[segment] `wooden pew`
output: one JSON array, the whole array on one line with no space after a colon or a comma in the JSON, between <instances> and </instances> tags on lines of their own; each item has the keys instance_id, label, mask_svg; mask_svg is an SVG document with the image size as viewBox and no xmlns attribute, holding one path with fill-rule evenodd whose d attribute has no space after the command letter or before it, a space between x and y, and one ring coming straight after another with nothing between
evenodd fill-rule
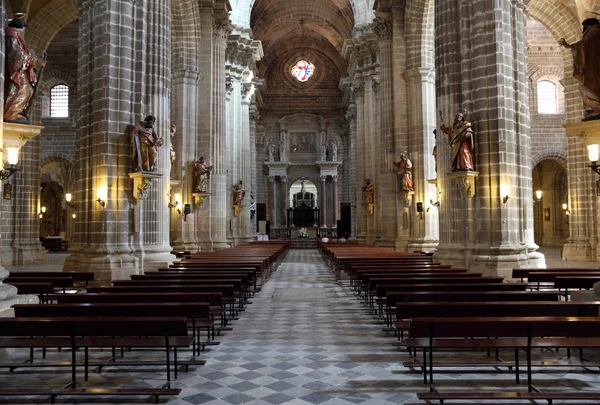
<instances>
[{"instance_id":1,"label":"wooden pew","mask_svg":"<svg viewBox=\"0 0 600 405\"><path fill-rule=\"evenodd\" d=\"M58 289L65 293L67 287L73 287L73 280L69 275L61 276L35 277L24 277L11 275L4 280L5 283L10 284L16 283L21 285L31 283L29 284L50 283L53 285L54 289Z\"/></svg>"},{"instance_id":2,"label":"wooden pew","mask_svg":"<svg viewBox=\"0 0 600 405\"><path fill-rule=\"evenodd\" d=\"M212 317L218 316L221 320L221 328L217 328L218 331L222 330L226 330L227 320L225 317L225 305L223 301L221 292L197 292L187 293L183 292L165 293L152 293L139 292L137 293L87 293L59 295L57 298L58 303L161 303L165 302L169 303L186 302L205 302L209 303L210 309L210 313Z\"/></svg>"},{"instance_id":3,"label":"wooden pew","mask_svg":"<svg viewBox=\"0 0 600 405\"><path fill-rule=\"evenodd\" d=\"M41 282L35 283L14 283L9 283L17 288L17 293L23 295L30 294L39 296L39 301L43 304L55 300L57 296L55 293L54 287L52 283L45 283Z\"/></svg>"},{"instance_id":4,"label":"wooden pew","mask_svg":"<svg viewBox=\"0 0 600 405\"><path fill-rule=\"evenodd\" d=\"M470 279L466 282L460 283L453 283L401 284L380 284L375 287L375 292L379 309L379 315L382 316L383 309L383 305L388 303L387 298L388 294L393 292L398 293L425 291L478 291L526 291L527 283L500 283L496 282L490 283L472 283Z\"/></svg>"},{"instance_id":5,"label":"wooden pew","mask_svg":"<svg viewBox=\"0 0 600 405\"><path fill-rule=\"evenodd\" d=\"M106 318L99 317L95 318L0 318L0 348L71 347L71 381L65 388L37 388L38 380L32 381L33 387L19 388L0 388L0 396L50 395L52 403L57 396L97 395L101 396L122 395L152 395L157 400L160 395L178 395L182 389L170 389L171 375L171 366L170 349L177 347L190 347L193 338L188 335L186 318L134 318L120 317ZM76 354L78 349L124 347L163 347L166 357L167 385L163 388L107 388L97 389L83 388L77 389L76 371L77 367ZM83 367L88 368L88 358L86 357Z\"/></svg>"},{"instance_id":6,"label":"wooden pew","mask_svg":"<svg viewBox=\"0 0 600 405\"><path fill-rule=\"evenodd\" d=\"M532 289L534 288L538 290L542 287L543 288L554 288L556 277L573 277L600 276L600 271L596 270L591 272L581 272L563 271L561 272L557 271L547 272L543 271L529 272L528 277L528 283Z\"/></svg>"},{"instance_id":7,"label":"wooden pew","mask_svg":"<svg viewBox=\"0 0 600 405\"><path fill-rule=\"evenodd\" d=\"M83 283L86 287L89 286L90 282L94 281L94 272L83 272L61 271L62 272L54 271L49 272L31 271L25 271L11 270L11 276L14 277L68 277L72 278L74 283Z\"/></svg>"},{"instance_id":8,"label":"wooden pew","mask_svg":"<svg viewBox=\"0 0 600 405\"><path fill-rule=\"evenodd\" d=\"M426 301L424 302L398 302L396 308L396 320L394 324L398 330L406 330L409 326L409 319L413 318L430 317L492 317L501 316L505 317L514 316L526 316L530 317L537 316L599 316L600 302L576 302L554 301L550 302L538 301L513 301L479 302L475 305L471 302Z\"/></svg>"},{"instance_id":9,"label":"wooden pew","mask_svg":"<svg viewBox=\"0 0 600 405\"><path fill-rule=\"evenodd\" d=\"M392 316L396 314L396 308L399 303L404 302L413 302L444 301L448 302L459 301L482 302L489 301L493 302L502 301L541 301L548 302L559 301L561 293L556 291L503 291L419 291L397 292L388 292L386 298L386 303L387 325L391 327L392 321Z\"/></svg>"},{"instance_id":10,"label":"wooden pew","mask_svg":"<svg viewBox=\"0 0 600 405\"><path fill-rule=\"evenodd\" d=\"M575 273L582 272L587 272L600 271L600 269L588 268L514 268L512 271L512 278L519 278L522 283L526 277L527 279L530 272L571 272Z\"/></svg>"},{"instance_id":11,"label":"wooden pew","mask_svg":"<svg viewBox=\"0 0 600 405\"><path fill-rule=\"evenodd\" d=\"M592 289L594 284L600 281L600 275L595 276L556 276L554 284L555 288L560 289L564 289L564 294L565 300L568 300L568 292L569 288L588 289Z\"/></svg>"},{"instance_id":12,"label":"wooden pew","mask_svg":"<svg viewBox=\"0 0 600 405\"><path fill-rule=\"evenodd\" d=\"M448 318L411 318L407 347L423 350L423 367L425 384L429 373L429 383L433 384L433 362L432 355L435 350L445 350L493 348L499 349L504 348L515 350L515 368L518 376L518 349L525 349L527 356L527 376L529 392L537 391L532 381L532 368L531 351L536 348L600 348L600 317L479 317L467 318L452 317ZM486 392L486 398L491 400L502 399L506 395L503 391ZM581 392L581 400L600 399L600 392ZM562 392L553 392L548 398L555 399L563 396ZM431 399L448 399L438 392L439 397L428 396ZM466 400L474 397L460 397ZM484 395L480 390L476 395Z\"/></svg>"},{"instance_id":13,"label":"wooden pew","mask_svg":"<svg viewBox=\"0 0 600 405\"><path fill-rule=\"evenodd\" d=\"M196 347L201 345L199 333L201 329L207 330L207 340L214 340L214 322L210 316L210 307L208 302L142 303L69 303L48 305L22 304L13 305L16 317L126 317L188 317L188 326L192 329L194 341L193 346L193 356L197 353ZM195 361L186 363L186 366L205 363Z\"/></svg>"},{"instance_id":14,"label":"wooden pew","mask_svg":"<svg viewBox=\"0 0 600 405\"><path fill-rule=\"evenodd\" d=\"M223 284L219 285L173 285L169 286L155 285L141 285L123 286L101 287L91 287L87 289L87 293L195 293L218 292L222 293L222 298L225 305L229 306L230 313L232 317L235 316L235 310L234 305L236 301L234 286L231 284Z\"/></svg>"}]
</instances>

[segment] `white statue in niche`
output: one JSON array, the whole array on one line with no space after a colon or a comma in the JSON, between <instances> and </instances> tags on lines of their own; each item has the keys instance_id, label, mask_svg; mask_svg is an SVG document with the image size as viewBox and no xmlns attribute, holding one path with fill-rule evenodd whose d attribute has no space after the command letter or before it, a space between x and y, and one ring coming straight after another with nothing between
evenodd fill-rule
<instances>
[{"instance_id":1,"label":"white statue in niche","mask_svg":"<svg viewBox=\"0 0 600 405\"><path fill-rule=\"evenodd\" d=\"M338 147L338 143L336 140L332 140L330 143L330 147L332 158L333 161L337 161Z\"/></svg>"}]
</instances>

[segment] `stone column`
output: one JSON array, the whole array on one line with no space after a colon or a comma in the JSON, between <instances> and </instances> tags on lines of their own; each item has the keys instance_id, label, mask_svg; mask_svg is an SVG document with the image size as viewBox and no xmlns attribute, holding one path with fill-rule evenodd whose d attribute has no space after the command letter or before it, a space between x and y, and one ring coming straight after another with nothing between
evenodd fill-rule
<instances>
[{"instance_id":1,"label":"stone column","mask_svg":"<svg viewBox=\"0 0 600 405\"><path fill-rule=\"evenodd\" d=\"M256 155L256 140L257 124L260 119L260 115L255 103L252 103L249 108L250 120L249 130L250 158L250 162L256 162L257 158ZM250 186L250 190L254 192L255 202L258 197L257 164L251 164L250 179L251 177ZM256 212L254 217L251 216L250 227L250 235L253 236L257 234L257 229Z\"/></svg>"},{"instance_id":2,"label":"stone column","mask_svg":"<svg viewBox=\"0 0 600 405\"><path fill-rule=\"evenodd\" d=\"M13 186L13 236L11 244L13 252L13 263L18 264L46 263L46 251L40 244L40 221L39 217L41 196L40 195L40 136L28 141L19 152L19 172L15 173L10 179Z\"/></svg>"},{"instance_id":3,"label":"stone column","mask_svg":"<svg viewBox=\"0 0 600 405\"><path fill-rule=\"evenodd\" d=\"M212 5L199 8L200 33L201 39L197 45L198 49L198 57L197 61L199 72L198 83L195 96L197 101L196 108L191 112L197 126L197 133L190 134L194 142L193 146L194 160L203 155L210 165L214 165L216 161L214 154L213 139L215 135L213 131L213 106L215 102L215 96L212 71L214 67L213 58L213 51L215 40L214 10ZM214 235L212 215L214 204L213 200L217 199L216 186L217 181L224 185L224 180L221 174L216 177L216 167L214 167L209 186L210 195L205 201L203 207L194 206L193 219L195 237L200 251L212 251ZM225 192L221 189L219 204L221 204L221 211L225 211ZM193 172L192 165L187 166L191 176ZM196 117L206 117L200 121Z\"/></svg>"},{"instance_id":4,"label":"stone column","mask_svg":"<svg viewBox=\"0 0 600 405\"><path fill-rule=\"evenodd\" d=\"M287 176L280 176L280 216L279 221L281 229L287 227L287 215L288 193L288 180Z\"/></svg>"},{"instance_id":5,"label":"stone column","mask_svg":"<svg viewBox=\"0 0 600 405\"><path fill-rule=\"evenodd\" d=\"M212 114L211 153L213 158L212 193L210 204L211 216L212 250L221 250L230 247L231 242L226 238L227 222L228 213L232 212L233 208L231 204L227 204L227 195L232 193L233 185L227 184L226 163L226 151L224 147L226 138L225 105L225 53L227 37L232 29L228 20L216 20L213 27L212 73Z\"/></svg>"},{"instance_id":6,"label":"stone column","mask_svg":"<svg viewBox=\"0 0 600 405\"><path fill-rule=\"evenodd\" d=\"M412 163L412 172L415 191L409 211L409 215L415 212L415 202L420 201L430 210L423 215L423 219L414 222L409 243L408 251L433 249L439 244L439 213L438 208L432 205L430 201L437 202L437 187L427 181L436 179L435 163L432 153L435 146L435 137L432 131L436 128L435 72L434 68L414 68L406 72L408 87L408 127L410 128L409 139L410 148L408 156ZM441 140L444 135L441 130L437 129Z\"/></svg>"},{"instance_id":7,"label":"stone column","mask_svg":"<svg viewBox=\"0 0 600 405\"><path fill-rule=\"evenodd\" d=\"M76 167L77 183L74 198L81 205L75 232L76 244L70 249L74 252L65 262L64 270L94 272L100 284L109 284L111 280L126 278L139 272L140 266L139 259L133 255L132 239L136 238L135 224L131 180L128 175L133 166L128 132L132 124L141 119L149 106L140 105L146 101L144 75L146 64L145 31L142 23L145 19L142 7L128 0L108 0L101 2L90 0L80 0L79 5L80 20L79 39L79 63L78 82L80 110L78 125L79 131L79 154ZM104 190L106 195L104 208L97 201L97 190ZM126 46L119 46L124 38L135 39ZM119 87L119 92L106 92L112 86ZM104 110L105 114L97 115Z\"/></svg>"},{"instance_id":8,"label":"stone column","mask_svg":"<svg viewBox=\"0 0 600 405\"><path fill-rule=\"evenodd\" d=\"M327 176L321 175L320 178L321 183L320 192L320 215L321 221L320 228L327 228L328 208L326 194L326 182Z\"/></svg>"},{"instance_id":9,"label":"stone column","mask_svg":"<svg viewBox=\"0 0 600 405\"><path fill-rule=\"evenodd\" d=\"M270 220L270 228L273 229L276 225L275 220L276 222L276 213L277 209L276 206L275 183L275 176L269 176L269 180L268 187L269 185L268 195L269 200Z\"/></svg>"},{"instance_id":10,"label":"stone column","mask_svg":"<svg viewBox=\"0 0 600 405\"><path fill-rule=\"evenodd\" d=\"M354 84L354 92L356 99L356 144L355 148L356 152L356 177L357 177L355 190L356 192L356 231L355 235L361 244L366 242L367 224L367 216L368 216L363 187L365 183L366 179L365 167L364 162L366 157L365 152L365 145L364 108L364 82L359 81Z\"/></svg>"},{"instance_id":11,"label":"stone column","mask_svg":"<svg viewBox=\"0 0 600 405\"><path fill-rule=\"evenodd\" d=\"M349 192L351 207L351 239L355 239L357 236L357 222L358 208L361 201L360 184L357 169L356 159L350 158L358 155L356 146L357 142L356 104L351 103L346 114L346 118L349 123L349 143L350 143L344 164L348 181Z\"/></svg>"},{"instance_id":12,"label":"stone column","mask_svg":"<svg viewBox=\"0 0 600 405\"><path fill-rule=\"evenodd\" d=\"M148 23L146 27L146 47L145 59L147 68L146 75L142 78L145 82L144 109L157 117L155 129L163 141L162 147L158 148L158 155L156 172L163 175L152 183L147 196L139 203L142 217L140 233L142 246L136 253L140 260L140 270L144 272L158 269L166 266L176 258L170 254L172 249L169 242L169 219L170 213L169 204L171 162L170 164L171 90L171 2L162 0L148 0L145 5L146 19ZM146 113L142 111L140 117Z\"/></svg>"},{"instance_id":13,"label":"stone column","mask_svg":"<svg viewBox=\"0 0 600 405\"><path fill-rule=\"evenodd\" d=\"M191 204L194 199L192 195L194 188L193 161L200 156L207 154L208 150L198 150L197 146L198 122L195 118L198 107L197 98L198 81L200 76L199 72L195 70L185 70L181 69L173 71L172 88L173 97L172 121L177 127L177 131L173 141L176 154L176 160L171 170L171 177L179 182L179 186L174 186L171 191L172 196L176 193L181 193L180 209L183 209L184 204ZM196 232L198 224L196 219L199 215L191 214L185 222L176 209L171 209L171 230L174 250L197 252L199 247Z\"/></svg>"},{"instance_id":14,"label":"stone column","mask_svg":"<svg viewBox=\"0 0 600 405\"><path fill-rule=\"evenodd\" d=\"M252 164L252 149L250 139L250 98L252 94L252 84L248 83L243 83L241 89L242 100L241 98L239 143L241 177L248 190L239 218L240 223L239 238L239 243L247 243L252 239L250 206L251 202L250 194L253 189L251 168Z\"/></svg>"},{"instance_id":15,"label":"stone column","mask_svg":"<svg viewBox=\"0 0 600 405\"><path fill-rule=\"evenodd\" d=\"M13 315L12 305L16 304L33 303L37 303L38 299L34 296L17 296L17 288L11 285L5 284L2 281L9 276L9 272L1 265L2 261L0 259L0 316L9 316ZM0 42L0 82L4 84L5 48L5 42L3 38ZM0 145L3 146L3 124L4 86L0 86ZM7 205L5 200L0 199L0 229L4 230L3 221L5 206ZM4 33L5 27L5 17L4 10L4 6L0 12L0 32ZM3 148L0 146L0 171L3 169ZM4 358L7 349L0 349L0 358ZM0 250L2 246L3 232L0 232ZM0 182L3 188L5 183ZM39 185L34 189L39 190Z\"/></svg>"},{"instance_id":16,"label":"stone column","mask_svg":"<svg viewBox=\"0 0 600 405\"><path fill-rule=\"evenodd\" d=\"M394 130L394 101L393 97L394 87L393 56L392 38L393 28L392 20L387 14L381 13L382 17L377 17L373 23L373 31L377 37L379 64L379 85L376 93L377 101L377 110L379 126L377 133L375 148L380 176L378 181L380 200L376 213L379 223L378 246L396 248L405 249L406 243L399 244L397 236L399 227L396 210L397 198L397 190L395 170L393 163L396 144Z\"/></svg>"},{"instance_id":17,"label":"stone column","mask_svg":"<svg viewBox=\"0 0 600 405\"><path fill-rule=\"evenodd\" d=\"M447 118L446 125L450 125L455 114L461 107L469 111L468 120L474 123L475 168L481 175L475 180L474 199L459 195L458 182L439 175L442 181L441 224L438 258L442 261L451 262L490 274L509 276L512 268L544 265L544 257L537 253L530 227L532 223L532 201L528 111L529 106L526 88L526 56L523 6L521 0L474 0L467 4L459 0L441 0L436 5L436 67L438 104ZM451 154L446 140L438 143L438 174L451 168ZM510 198L505 204L501 191L505 187ZM476 216L480 219L476 222L469 220Z\"/></svg>"},{"instance_id":18,"label":"stone column","mask_svg":"<svg viewBox=\"0 0 600 405\"><path fill-rule=\"evenodd\" d=\"M337 221L339 218L339 213L338 190L338 175L333 175L332 178L332 203L333 207L332 208L332 228L337 229ZM343 235L338 235L336 236L340 237Z\"/></svg>"}]
</instances>

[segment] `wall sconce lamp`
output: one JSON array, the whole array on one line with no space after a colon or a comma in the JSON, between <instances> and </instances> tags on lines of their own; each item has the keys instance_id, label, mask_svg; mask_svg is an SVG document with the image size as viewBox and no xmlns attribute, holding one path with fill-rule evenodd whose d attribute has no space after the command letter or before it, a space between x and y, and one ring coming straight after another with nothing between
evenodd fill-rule
<instances>
[{"instance_id":1,"label":"wall sconce lamp","mask_svg":"<svg viewBox=\"0 0 600 405\"><path fill-rule=\"evenodd\" d=\"M568 205L567 203L563 203L562 205L562 209L564 210L566 216L570 216L570 213L571 215L569 208L568 210Z\"/></svg>"},{"instance_id":2,"label":"wall sconce lamp","mask_svg":"<svg viewBox=\"0 0 600 405\"><path fill-rule=\"evenodd\" d=\"M73 219L76 219L77 218L77 214L73 213L72 216Z\"/></svg>"},{"instance_id":3,"label":"wall sconce lamp","mask_svg":"<svg viewBox=\"0 0 600 405\"><path fill-rule=\"evenodd\" d=\"M68 206L72 208L76 205L74 204L76 203L72 202L72 194L70 193L66 193L65 196L65 200Z\"/></svg>"},{"instance_id":4,"label":"wall sconce lamp","mask_svg":"<svg viewBox=\"0 0 600 405\"><path fill-rule=\"evenodd\" d=\"M180 209L181 204L180 199L181 201L181 195L178 193L177 192L174 196L175 202L173 203L170 202L169 201L168 206L170 209L175 208L177 208L178 215L181 215L181 207Z\"/></svg>"},{"instance_id":5,"label":"wall sconce lamp","mask_svg":"<svg viewBox=\"0 0 600 405\"><path fill-rule=\"evenodd\" d=\"M419 219L421 219L421 221L424 217L424 210L423 203L421 202L417 202L416 205L416 207Z\"/></svg>"},{"instance_id":6,"label":"wall sconce lamp","mask_svg":"<svg viewBox=\"0 0 600 405\"><path fill-rule=\"evenodd\" d=\"M40 210L38 214L38 215L41 220L43 218L43 214L46 212L47 208L45 206L41 206Z\"/></svg>"},{"instance_id":7,"label":"wall sconce lamp","mask_svg":"<svg viewBox=\"0 0 600 405\"><path fill-rule=\"evenodd\" d=\"M191 212L191 208L190 204L186 204L184 205L183 218L185 222L187 219L187 214L188 216ZM178 212L181 212L179 209Z\"/></svg>"},{"instance_id":8,"label":"wall sconce lamp","mask_svg":"<svg viewBox=\"0 0 600 405\"><path fill-rule=\"evenodd\" d=\"M501 185L500 190L501 198L504 205L506 204L510 197L509 198L509 193L510 189L508 185Z\"/></svg>"},{"instance_id":9,"label":"wall sconce lamp","mask_svg":"<svg viewBox=\"0 0 600 405\"><path fill-rule=\"evenodd\" d=\"M104 208L106 204L107 194L107 188L104 186L97 188L97 200L96 200L100 205L103 209Z\"/></svg>"},{"instance_id":10,"label":"wall sconce lamp","mask_svg":"<svg viewBox=\"0 0 600 405\"><path fill-rule=\"evenodd\" d=\"M536 190L535 192L536 198L537 199L533 201L535 202L541 202L542 198L542 194L543 194L542 190Z\"/></svg>"},{"instance_id":11,"label":"wall sconce lamp","mask_svg":"<svg viewBox=\"0 0 600 405\"><path fill-rule=\"evenodd\" d=\"M598 161L600 158L599 144L589 144L591 145L587 145L588 153L588 158L592 163L589 167L596 173L600 175L600 166L598 165Z\"/></svg>"},{"instance_id":12,"label":"wall sconce lamp","mask_svg":"<svg viewBox=\"0 0 600 405\"><path fill-rule=\"evenodd\" d=\"M6 180L19 170L15 167L18 162L18 148L14 147L7 147L6 149L8 160L7 158L7 163L11 166L1 171L0 172L0 180Z\"/></svg>"}]
</instances>

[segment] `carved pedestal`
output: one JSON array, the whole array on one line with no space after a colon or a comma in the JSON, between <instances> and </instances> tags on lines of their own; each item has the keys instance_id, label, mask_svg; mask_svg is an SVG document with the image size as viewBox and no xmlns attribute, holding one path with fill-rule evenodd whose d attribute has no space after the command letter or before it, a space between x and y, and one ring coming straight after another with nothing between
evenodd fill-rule
<instances>
[{"instance_id":1,"label":"carved pedestal","mask_svg":"<svg viewBox=\"0 0 600 405\"><path fill-rule=\"evenodd\" d=\"M466 198L471 198L475 196L475 179L479 176L479 172L471 171L459 171L457 172L453 172L447 173L447 177L453 179L458 185L460 189L462 195Z\"/></svg>"},{"instance_id":2,"label":"carved pedestal","mask_svg":"<svg viewBox=\"0 0 600 405\"><path fill-rule=\"evenodd\" d=\"M134 183L133 188L133 195L138 203L146 196L149 189L153 180L157 179L162 177L164 175L151 172L135 172L129 173L129 177L133 180Z\"/></svg>"}]
</instances>

